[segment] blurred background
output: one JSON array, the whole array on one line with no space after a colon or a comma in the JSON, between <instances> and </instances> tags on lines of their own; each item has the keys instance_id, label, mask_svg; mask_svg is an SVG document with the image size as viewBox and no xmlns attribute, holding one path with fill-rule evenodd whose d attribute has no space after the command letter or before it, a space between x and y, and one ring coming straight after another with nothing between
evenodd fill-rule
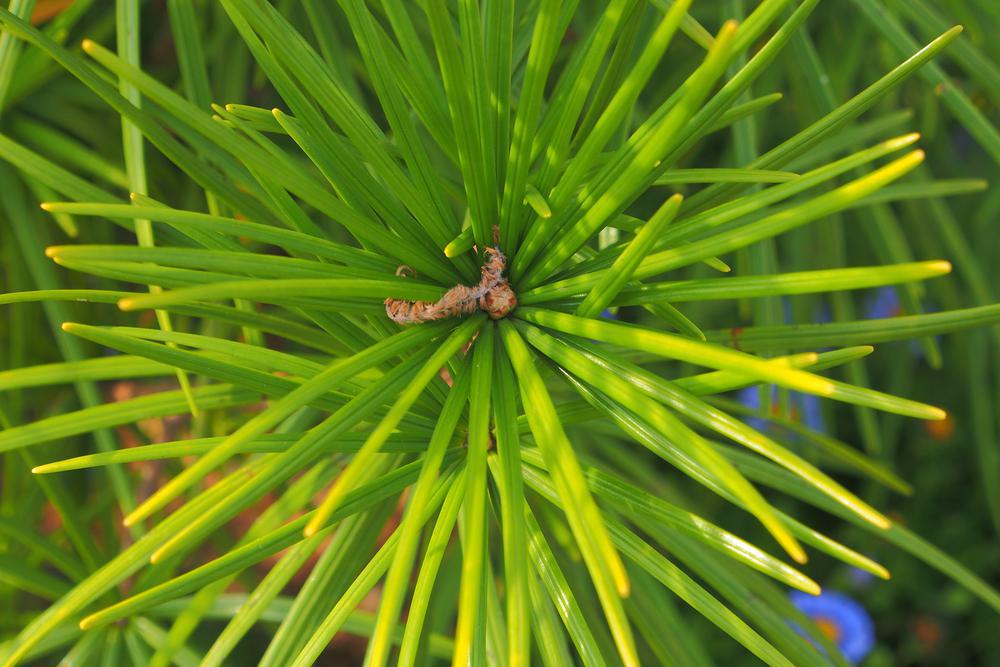
<instances>
[{"instance_id":1,"label":"blurred background","mask_svg":"<svg viewBox=\"0 0 1000 667\"><path fill-rule=\"evenodd\" d=\"M914 191L914 199L853 210L786 235L773 247L772 270L797 270L945 258L955 265L951 276L911 286L739 304L693 304L683 312L704 329L910 314L996 303L1000 288L1000 145L1000 2L993 0L826 0L808 20L808 36L793 41L753 86L752 98L780 92L783 98L741 126L742 142L726 131L708 137L683 158L680 167L739 167L747 161L735 146L769 149L851 97L950 26L963 24L965 34L929 66L826 144L796 159L790 171L806 170L831 158L839 144L864 145L912 131L920 131L927 165L903 182ZM797 396L769 397L756 390L727 397L744 405L748 417L788 441L824 435L875 456L913 488L910 495L847 477L848 486L997 587L1000 581L1000 327L964 331L943 338L882 344L866 359L832 371L834 376L946 408L950 416L944 422L920 422ZM127 193L118 116L36 48L25 48L14 71L0 72L0 182L0 292L61 288L119 289L120 283L66 271L43 258L44 247L68 242L107 243L123 232L100 220L44 213L36 203L58 198L24 160L12 159L19 146L41 155L116 198ZM805 516L807 522L887 565L893 578L887 583L841 565L811 564L810 574L826 588L857 604L830 608L831 637L858 615L869 618L874 634L861 665L1000 665L1000 618L963 588L912 557L818 511ZM38 485L59 483L70 502L80 503L96 545L113 553L130 538L119 530L105 474L100 468L46 479L25 474L33 464L86 451L82 439L0 454L0 521L34 522L56 542L64 539L58 516ZM150 314L121 313L111 304L68 304L12 304L0 310L0 371L64 359L67 342L52 324L66 320L151 326ZM193 3L210 73L204 89L193 93L210 101L270 107L281 104L219 6L210 0ZM58 41L75 46L83 37L114 44L114 3L102 1L37 0L31 20ZM60 590L43 577L27 588L8 540L0 530L0 642L14 634ZM325 22L320 48L333 51L360 98L372 97L352 40L332 1L318 16L295 0L273 2L315 43L317 21ZM181 91L183 87L169 2L151 0L143 4L142 62L149 74ZM7 426L66 411L78 401L71 384L4 391L0 383L0 417ZM146 151L151 196L179 208L204 209L204 193L153 149ZM178 439L224 427L172 418L149 420L115 433L122 446ZM718 664L749 664L751 657L702 619L678 606ZM740 0L702 0L693 4L693 17L711 33L727 18L745 15L756 3ZM663 493L722 517L722 501L665 471ZM123 400L175 382L169 376L98 383L100 401ZM635 116L644 117L643 102L656 105L686 76L687 68L665 66L644 95ZM329 664L359 664L364 644L345 638L328 655ZM170 476L155 463L131 467L146 495ZM667 60L699 59L703 51L694 38L676 39ZM615 448L617 435L590 428L571 435L596 447ZM580 39L601 2L584 1L568 40ZM722 524L752 541L765 538L751 519ZM757 254L743 253L730 259L735 271L756 271ZM247 660L266 646L266 634L240 645ZM14 218L30 220L31 235L18 237L7 221ZM626 464L632 468L658 465L642 451ZM969 104L991 125L984 128L966 112ZM644 315L625 310L608 315L630 320ZM665 186L649 196L650 211L661 198ZM219 535L219 549L232 541Z\"/></svg>"}]
</instances>

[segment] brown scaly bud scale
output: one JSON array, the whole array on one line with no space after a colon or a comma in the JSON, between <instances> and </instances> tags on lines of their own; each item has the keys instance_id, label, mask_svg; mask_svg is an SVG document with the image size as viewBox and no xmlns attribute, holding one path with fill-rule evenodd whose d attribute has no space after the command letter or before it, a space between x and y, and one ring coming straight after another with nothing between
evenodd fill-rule
<instances>
[{"instance_id":1,"label":"brown scaly bud scale","mask_svg":"<svg viewBox=\"0 0 1000 667\"><path fill-rule=\"evenodd\" d=\"M400 324L406 324L443 319L449 317L459 317L481 310L487 313L493 319L502 319L517 306L517 298L504 275L506 267L506 257L497 245L485 249L486 260L481 269L481 281L473 286L458 285L448 290L442 298L435 302L401 300L389 298L385 300L386 312L390 319ZM409 267L403 265L397 268L396 275L403 275L410 271Z\"/></svg>"}]
</instances>

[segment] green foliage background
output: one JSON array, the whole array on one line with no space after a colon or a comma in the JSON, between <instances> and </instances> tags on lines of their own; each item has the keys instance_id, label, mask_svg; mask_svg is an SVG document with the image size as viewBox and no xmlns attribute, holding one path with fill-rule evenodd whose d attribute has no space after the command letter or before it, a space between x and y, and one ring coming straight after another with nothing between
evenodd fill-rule
<instances>
[{"instance_id":1,"label":"green foliage background","mask_svg":"<svg viewBox=\"0 0 1000 667\"><path fill-rule=\"evenodd\" d=\"M0 664L291 664L311 664L338 630L329 664L360 664L369 636L368 661L397 660L396 641L430 664L481 656L491 664L623 663L638 655L643 664L822 664L828 659L788 628L788 586L836 588L859 600L875 620L878 643L863 665L991 664L1000 658L997 538L1000 534L1000 306L996 305L1000 155L1000 8L988 0L695 1L686 15L665 0L610 2L265 2L258 0L131 2L12 0L0 18L0 467ZM692 416L702 404L669 398L672 384L702 395L755 382L769 405L771 381L785 386L765 411L793 424L764 434L847 487L832 496L728 444ZM499 326L477 316L400 328L384 318L382 298L435 300L450 285L473 282L495 221L523 307ZM742 512L753 493L712 494L619 428L630 410L689 455L705 441L764 492L772 507L847 546L837 559L808 543L809 563L793 565L797 547L767 506ZM373 409L260 502L222 518L236 488L307 431L364 391L385 394L350 405ZM407 527L396 500L406 486L409 507L426 501L427 526L409 535L412 563L395 560L376 600L395 599L392 612L354 611L351 582L377 583L362 570L389 529ZM813 381L776 364L749 366L731 347L767 357L821 350L823 375L843 382L821 404L824 434L806 433L790 406ZM714 226L692 216L737 199L761 197L846 156L868 155L797 196ZM615 603L621 575L588 499L593 492L605 517L635 531L626 559L633 595ZM623 247L635 254L649 297L634 282L590 291ZM652 40L670 44L628 104L610 104ZM411 592L428 544L447 548L433 591ZM750 57L783 45L741 94L720 102ZM738 294L731 279L883 264L898 267L767 279ZM262 426L230 456L195 461L248 423ZM869 322L872 302L893 288L903 317ZM432 534L440 503L457 513L462 538ZM706 49L730 19L742 21L733 51ZM748 541L726 552L715 529L692 525L689 511ZM609 136L584 161L579 152L608 108ZM798 222L736 243L765 214ZM654 580L676 571L675 587L705 602L696 611ZM311 536L324 521L294 518L316 504L340 521ZM587 464L587 481L553 470L552 458ZM749 417L729 393L705 403L713 410ZM176 440L154 461L128 447ZM628 150L628 136L651 117L658 129ZM869 506L893 520L888 533L864 521ZM413 618L425 604L426 624L395 628L400 609ZM859 578L856 565L893 574L888 582ZM575 273L588 278L561 293L552 281ZM598 195L570 211L584 182ZM236 554L232 570L196 569ZM939 416L932 405L948 411L947 427L913 418ZM417 268L416 279L393 278L400 262ZM639 331L596 316L606 307ZM690 470L722 474L695 454ZM281 420L261 421L277 404L290 407ZM757 572L736 559L761 552ZM522 482L532 519L518 514ZM31 468L79 456L93 457L36 471ZM356 364L321 372L351 354ZM842 185L873 186L859 198ZM699 256L699 241L723 244Z\"/></svg>"}]
</instances>

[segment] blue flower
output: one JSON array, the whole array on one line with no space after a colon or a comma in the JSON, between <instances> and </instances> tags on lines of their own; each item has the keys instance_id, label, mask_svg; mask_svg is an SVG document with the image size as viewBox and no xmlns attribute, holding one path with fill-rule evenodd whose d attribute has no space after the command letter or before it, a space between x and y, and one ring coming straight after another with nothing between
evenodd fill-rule
<instances>
[{"instance_id":1,"label":"blue flower","mask_svg":"<svg viewBox=\"0 0 1000 667\"><path fill-rule=\"evenodd\" d=\"M825 591L816 596L794 590L790 595L791 602L805 615L812 619L818 627L838 648L846 659L853 664L858 664L872 649L875 643L874 624L870 616L861 604L846 595L832 591Z\"/></svg>"},{"instance_id":2,"label":"blue flower","mask_svg":"<svg viewBox=\"0 0 1000 667\"><path fill-rule=\"evenodd\" d=\"M814 395L791 391L789 397L791 408L791 418L814 431L824 431L819 399ZM760 388L756 386L750 386L738 391L738 401L748 408L760 411ZM744 419L747 424L760 431L768 431L768 422L762 417L748 417ZM773 416L778 416L779 398L776 386L771 386L771 399Z\"/></svg>"},{"instance_id":3,"label":"blue flower","mask_svg":"<svg viewBox=\"0 0 1000 667\"><path fill-rule=\"evenodd\" d=\"M891 287L885 287L878 289L873 299L870 300L866 309L865 314L867 319L884 319L898 316L902 314L902 308L895 288Z\"/></svg>"},{"instance_id":4,"label":"blue flower","mask_svg":"<svg viewBox=\"0 0 1000 667\"><path fill-rule=\"evenodd\" d=\"M884 287L877 290L875 296L869 301L865 311L865 318L870 319L887 319L905 314L896 289L892 287ZM921 359L924 357L923 349L918 341L914 339L909 341L909 346L914 356ZM928 312L933 312L933 307Z\"/></svg>"}]
</instances>

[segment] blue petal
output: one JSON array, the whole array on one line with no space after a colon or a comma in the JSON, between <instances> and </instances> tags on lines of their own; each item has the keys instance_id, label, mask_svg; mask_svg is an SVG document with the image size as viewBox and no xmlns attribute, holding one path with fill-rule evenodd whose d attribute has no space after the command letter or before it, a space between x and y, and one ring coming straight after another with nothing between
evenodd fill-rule
<instances>
[{"instance_id":1,"label":"blue petal","mask_svg":"<svg viewBox=\"0 0 1000 667\"><path fill-rule=\"evenodd\" d=\"M797 591L790 592L790 598L794 605L804 614L815 619L821 618L835 625L838 631L837 646L847 660L854 664L859 663L872 649L875 642L873 621L862 605L848 596L835 591L825 590L820 595L814 596Z\"/></svg>"}]
</instances>

